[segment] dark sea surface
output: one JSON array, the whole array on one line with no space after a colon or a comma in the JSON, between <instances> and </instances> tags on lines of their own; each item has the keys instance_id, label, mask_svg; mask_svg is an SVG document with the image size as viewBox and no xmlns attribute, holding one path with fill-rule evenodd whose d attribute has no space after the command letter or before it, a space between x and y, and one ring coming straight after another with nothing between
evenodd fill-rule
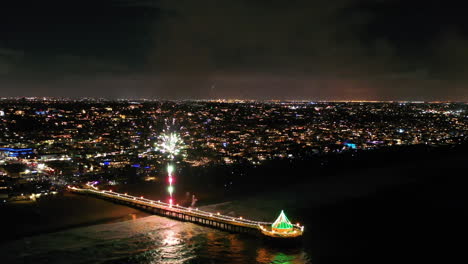
<instances>
[{"instance_id":1,"label":"dark sea surface","mask_svg":"<svg viewBox=\"0 0 468 264\"><path fill-rule=\"evenodd\" d=\"M1 263L231 263L423 263L428 262L451 263L460 262L465 248L463 228L467 212L464 180L468 166L468 154L437 157L433 160L403 161L388 167L374 167L318 178L299 184L292 184L282 189L268 190L259 186L259 193L217 204L205 206L201 209L232 215L239 215L257 220L274 220L282 208L291 220L306 225L302 243L291 245L276 244L254 236L230 233L190 223L148 214L134 209L89 197L69 194L42 200L35 204L19 204L1 208L1 216L7 223L2 225L3 238L0 247ZM158 199L151 184L127 187L132 194L139 192L147 197Z\"/></svg>"}]
</instances>

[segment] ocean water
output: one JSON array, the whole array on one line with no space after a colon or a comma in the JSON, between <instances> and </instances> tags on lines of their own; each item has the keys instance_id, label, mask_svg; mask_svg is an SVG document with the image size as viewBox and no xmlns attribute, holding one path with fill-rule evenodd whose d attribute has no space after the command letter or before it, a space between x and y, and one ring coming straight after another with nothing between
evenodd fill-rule
<instances>
[{"instance_id":1,"label":"ocean water","mask_svg":"<svg viewBox=\"0 0 468 264\"><path fill-rule=\"evenodd\" d=\"M351 174L328 177L276 191L265 190L241 199L203 207L203 209L230 215L240 215L258 220L273 220L282 208L294 223L299 221L306 227L302 243L292 245L276 244L251 235L231 233L194 224L138 212L134 209L85 196L63 196L64 202L44 201L47 209L63 216L57 223L67 222L80 227L61 226L60 231L43 231L8 239L0 243L1 263L174 263L421 263L432 261L447 263L458 261L464 250L462 241L465 237L461 231L466 222L466 194L463 175L458 173L460 168L466 169L465 155L462 159L443 163L429 162L389 168L368 169ZM2 225L2 234L11 231L20 234L22 230L13 230L52 222L56 217L49 217L42 221L30 215L26 218L27 225ZM23 217L2 214L3 218L24 221ZM89 219L76 219L85 216L97 216Z\"/></svg>"},{"instance_id":2,"label":"ocean water","mask_svg":"<svg viewBox=\"0 0 468 264\"><path fill-rule=\"evenodd\" d=\"M255 237L241 234L229 233L190 223L173 220L158 216L150 216L128 221L84 227L19 239L1 246L2 263L136 263L306 263L310 261L306 252L298 248L281 249L272 247Z\"/></svg>"}]
</instances>

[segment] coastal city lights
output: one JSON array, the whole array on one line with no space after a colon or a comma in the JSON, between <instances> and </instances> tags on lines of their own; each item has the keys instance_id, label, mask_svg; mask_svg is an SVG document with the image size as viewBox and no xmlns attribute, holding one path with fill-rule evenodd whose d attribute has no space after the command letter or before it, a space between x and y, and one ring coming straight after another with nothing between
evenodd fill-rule
<instances>
[{"instance_id":1,"label":"coastal city lights","mask_svg":"<svg viewBox=\"0 0 468 264\"><path fill-rule=\"evenodd\" d=\"M468 105L461 103L382 102L287 102L225 101L202 101L170 102L144 101L60 100L37 98L30 98L26 100L5 99L0 102L2 137L0 152L1 175L0 190L3 195L1 201L10 201L18 199L30 199L32 194L55 191L65 185L82 181L94 181L112 186L134 179L156 181L161 174L165 174L169 199L174 200L176 164L180 170L188 167L201 168L211 165L235 166L242 163L256 166L274 160L293 160L324 155L371 150L396 146L426 145L431 146L455 145L466 140L468 128L466 120ZM222 186L227 189L240 182L227 177ZM241 177L244 172L232 172ZM27 185L18 183L26 180ZM167 120L172 120L169 126Z\"/></svg>"}]
</instances>

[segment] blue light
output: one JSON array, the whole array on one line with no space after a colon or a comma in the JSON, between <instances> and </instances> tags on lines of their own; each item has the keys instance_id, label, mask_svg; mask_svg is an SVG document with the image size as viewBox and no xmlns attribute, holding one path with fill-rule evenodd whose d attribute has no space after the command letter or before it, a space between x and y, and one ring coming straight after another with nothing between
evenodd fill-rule
<instances>
[{"instance_id":1,"label":"blue light","mask_svg":"<svg viewBox=\"0 0 468 264\"><path fill-rule=\"evenodd\" d=\"M22 148L18 149L12 148L0 148L0 151L9 151L13 152L28 151L32 151L32 148Z\"/></svg>"},{"instance_id":2,"label":"blue light","mask_svg":"<svg viewBox=\"0 0 468 264\"><path fill-rule=\"evenodd\" d=\"M6 152L9 157L17 157L21 155L25 155L34 154L32 148L21 148L17 149L13 148L0 148L0 151L2 151Z\"/></svg>"},{"instance_id":3,"label":"blue light","mask_svg":"<svg viewBox=\"0 0 468 264\"><path fill-rule=\"evenodd\" d=\"M352 149L357 149L357 145L354 143L345 142L344 145Z\"/></svg>"}]
</instances>

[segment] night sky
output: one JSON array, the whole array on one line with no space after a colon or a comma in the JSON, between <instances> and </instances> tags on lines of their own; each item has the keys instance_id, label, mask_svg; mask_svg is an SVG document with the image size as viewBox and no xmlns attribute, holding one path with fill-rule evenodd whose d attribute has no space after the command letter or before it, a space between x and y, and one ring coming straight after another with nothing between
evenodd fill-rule
<instances>
[{"instance_id":1,"label":"night sky","mask_svg":"<svg viewBox=\"0 0 468 264\"><path fill-rule=\"evenodd\" d=\"M50 96L128 98L202 99L215 98L337 100L439 100L468 101L468 21L462 1L423 1L295 0L140 0L22 1L18 0L0 4L0 97L19 96Z\"/></svg>"}]
</instances>

